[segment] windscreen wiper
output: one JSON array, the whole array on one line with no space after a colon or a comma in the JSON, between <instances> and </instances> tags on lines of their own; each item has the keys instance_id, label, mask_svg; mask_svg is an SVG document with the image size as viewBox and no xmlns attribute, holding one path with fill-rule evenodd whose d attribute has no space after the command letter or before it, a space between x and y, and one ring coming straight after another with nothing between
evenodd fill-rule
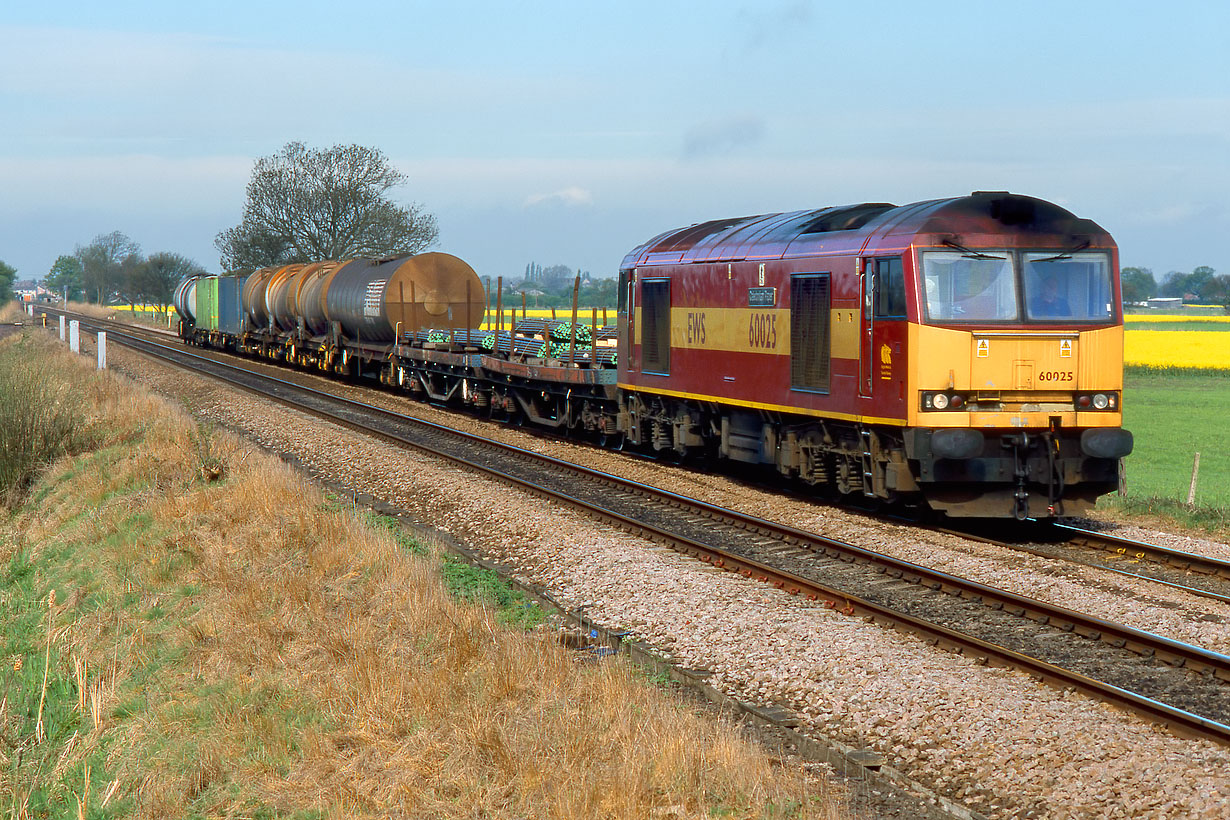
<instances>
[{"instance_id":1,"label":"windscreen wiper","mask_svg":"<svg viewBox=\"0 0 1230 820\"><path fill-rule=\"evenodd\" d=\"M983 259L989 259L1002 260L1006 258L1002 256L996 256L975 251L950 240L944 240L942 244L956 249L963 252L964 258Z\"/></svg>"},{"instance_id":2,"label":"windscreen wiper","mask_svg":"<svg viewBox=\"0 0 1230 820\"><path fill-rule=\"evenodd\" d=\"M1055 256L1038 259L1030 260L1030 262L1044 262L1064 260L1068 260L1072 259L1072 254L1090 246L1091 242L1087 240L1082 243L1077 245L1070 249L1066 250Z\"/></svg>"}]
</instances>

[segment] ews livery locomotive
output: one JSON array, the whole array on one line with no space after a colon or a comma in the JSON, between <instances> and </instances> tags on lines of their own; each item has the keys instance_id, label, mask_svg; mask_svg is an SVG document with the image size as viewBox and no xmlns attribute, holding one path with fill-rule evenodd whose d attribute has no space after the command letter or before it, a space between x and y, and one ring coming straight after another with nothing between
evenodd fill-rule
<instances>
[{"instance_id":1,"label":"ews livery locomotive","mask_svg":"<svg viewBox=\"0 0 1230 820\"><path fill-rule=\"evenodd\" d=\"M918 497L951 516L1039 518L1079 512L1118 486L1118 460L1132 450L1131 434L1121 429L1122 321L1116 245L1104 229L1049 202L1002 192L977 192L969 196L900 206L878 203L713 221L662 234L630 252L621 265L620 401L629 440L683 453L695 448L735 461L766 465L809 484L831 484L839 491L884 499Z\"/></svg>"},{"instance_id":2,"label":"ews livery locomotive","mask_svg":"<svg viewBox=\"0 0 1230 820\"><path fill-rule=\"evenodd\" d=\"M182 282L175 299L184 340L349 376L371 376L387 386L442 404L464 405L495 418L519 421L682 458L759 465L806 484L863 497L925 504L950 516L1040 518L1077 513L1117 486L1119 459L1131 452L1132 436L1121 428L1122 329L1116 244L1103 229L1049 202L995 191L901 206L876 203L712 221L662 234L629 253L620 267L618 325L592 329L572 323L495 317L482 332L486 303L480 279L464 261L445 254L325 262L263 269L248 276L200 277Z\"/></svg>"}]
</instances>

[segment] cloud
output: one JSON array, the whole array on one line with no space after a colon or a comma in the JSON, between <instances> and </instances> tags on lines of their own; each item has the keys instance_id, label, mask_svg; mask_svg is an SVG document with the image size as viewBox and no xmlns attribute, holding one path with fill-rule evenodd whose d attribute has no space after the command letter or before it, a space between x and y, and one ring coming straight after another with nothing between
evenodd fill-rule
<instances>
[{"instance_id":1,"label":"cloud","mask_svg":"<svg viewBox=\"0 0 1230 820\"><path fill-rule=\"evenodd\" d=\"M762 141L765 131L765 125L762 119L753 115L741 115L722 120L703 123L690 129L685 133L682 152L685 159L693 159L706 156L728 154L736 150L752 146Z\"/></svg>"},{"instance_id":2,"label":"cloud","mask_svg":"<svg viewBox=\"0 0 1230 820\"><path fill-rule=\"evenodd\" d=\"M743 31L744 45L747 51L751 51L771 46L781 41L784 36L794 34L809 26L813 19L812 3L808 0L792 0L788 2L773 4L758 4L750 8L741 8L736 16Z\"/></svg>"},{"instance_id":3,"label":"cloud","mask_svg":"<svg viewBox=\"0 0 1230 820\"><path fill-rule=\"evenodd\" d=\"M577 186L571 186L549 193L540 193L531 195L525 199L524 208L547 205L561 205L567 207L575 207L591 205L593 201L591 191Z\"/></svg>"}]
</instances>

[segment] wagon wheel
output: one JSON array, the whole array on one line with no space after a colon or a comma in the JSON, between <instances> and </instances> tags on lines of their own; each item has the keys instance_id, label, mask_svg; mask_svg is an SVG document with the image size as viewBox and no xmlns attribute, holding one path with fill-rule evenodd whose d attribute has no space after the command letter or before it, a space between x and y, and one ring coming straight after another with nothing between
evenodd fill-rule
<instances>
[{"instance_id":1,"label":"wagon wheel","mask_svg":"<svg viewBox=\"0 0 1230 820\"><path fill-rule=\"evenodd\" d=\"M600 447L614 451L623 451L626 440L624 432L609 433L603 432L599 432L597 436L597 442Z\"/></svg>"}]
</instances>

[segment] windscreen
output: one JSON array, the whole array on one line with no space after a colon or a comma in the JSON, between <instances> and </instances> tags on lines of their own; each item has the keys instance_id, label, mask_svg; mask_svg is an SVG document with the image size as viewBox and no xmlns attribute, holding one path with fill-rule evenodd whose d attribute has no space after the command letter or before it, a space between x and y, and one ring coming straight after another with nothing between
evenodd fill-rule
<instances>
[{"instance_id":1,"label":"windscreen","mask_svg":"<svg viewBox=\"0 0 1230 820\"><path fill-rule=\"evenodd\" d=\"M1065 254L1043 253L1023 253L1023 275L1025 300L1028 318L1038 320L1067 321L1108 321L1114 317L1113 294L1108 256L1104 253L1088 252Z\"/></svg>"},{"instance_id":2,"label":"windscreen","mask_svg":"<svg viewBox=\"0 0 1230 820\"><path fill-rule=\"evenodd\" d=\"M923 253L923 278L928 318L933 321L979 322L1012 320L1017 318L1018 313L1013 260L1007 251L988 250L975 253L938 251Z\"/></svg>"}]
</instances>

